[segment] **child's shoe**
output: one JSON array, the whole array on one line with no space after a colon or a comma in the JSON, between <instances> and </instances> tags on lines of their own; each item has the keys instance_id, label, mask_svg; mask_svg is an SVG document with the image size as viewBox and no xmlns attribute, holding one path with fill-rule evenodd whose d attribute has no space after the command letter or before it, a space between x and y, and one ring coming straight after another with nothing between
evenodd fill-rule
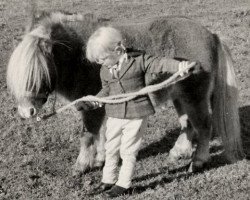
<instances>
[{"instance_id":1,"label":"child's shoe","mask_svg":"<svg viewBox=\"0 0 250 200\"><path fill-rule=\"evenodd\" d=\"M128 193L129 189L130 188L124 188L117 185L114 185L110 190L106 192L107 196L111 198L117 197Z\"/></svg>"},{"instance_id":2,"label":"child's shoe","mask_svg":"<svg viewBox=\"0 0 250 200\"><path fill-rule=\"evenodd\" d=\"M109 184L101 182L97 187L93 189L93 194L98 194L111 189L114 185L115 184Z\"/></svg>"}]
</instances>

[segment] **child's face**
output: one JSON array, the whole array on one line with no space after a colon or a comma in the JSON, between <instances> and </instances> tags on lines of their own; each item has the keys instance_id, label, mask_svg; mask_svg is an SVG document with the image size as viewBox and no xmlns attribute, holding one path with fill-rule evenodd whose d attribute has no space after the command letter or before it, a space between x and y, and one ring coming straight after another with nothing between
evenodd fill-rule
<instances>
[{"instance_id":1,"label":"child's face","mask_svg":"<svg viewBox=\"0 0 250 200\"><path fill-rule=\"evenodd\" d=\"M119 59L120 59L121 55L120 56L117 52L113 51L115 52L110 52L102 56L101 56L97 59L97 63L102 65L106 67L113 66L118 63Z\"/></svg>"}]
</instances>

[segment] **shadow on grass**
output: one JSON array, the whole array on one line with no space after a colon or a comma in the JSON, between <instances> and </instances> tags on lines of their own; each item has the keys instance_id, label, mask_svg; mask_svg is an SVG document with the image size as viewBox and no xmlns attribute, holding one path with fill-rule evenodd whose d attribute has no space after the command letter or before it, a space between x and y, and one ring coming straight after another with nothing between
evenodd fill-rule
<instances>
[{"instance_id":1,"label":"shadow on grass","mask_svg":"<svg viewBox=\"0 0 250 200\"><path fill-rule=\"evenodd\" d=\"M206 171L226 165L228 163L223 154L223 153L219 152L219 154L217 151L217 154L211 156L211 159L209 163L205 164L201 171L193 173L189 173L188 170L190 163L181 166L177 168L170 169L168 166L164 167L159 170L160 172L150 174L135 178L134 181L139 183L147 180L148 181L151 179L155 180L146 185L137 185L131 189L130 193L137 194L143 193L144 192L149 189L154 189L158 186L163 186L166 184L170 183L175 180L184 179L182 178L187 179L195 174L203 173ZM156 179L155 181L156 177L161 177ZM220 151L220 148L217 150Z\"/></svg>"},{"instance_id":2,"label":"shadow on grass","mask_svg":"<svg viewBox=\"0 0 250 200\"><path fill-rule=\"evenodd\" d=\"M154 142L144 148L140 150L138 156L138 160L141 160L149 157L158 155L159 154L168 153L173 146L177 139L180 133L180 129L178 128L168 132L167 132L165 136L158 141L156 142Z\"/></svg>"},{"instance_id":3,"label":"shadow on grass","mask_svg":"<svg viewBox=\"0 0 250 200\"><path fill-rule=\"evenodd\" d=\"M144 159L151 156L155 156L160 153L166 153L170 151L177 139L180 133L180 129L178 128L167 133L160 141L154 142L139 151L138 160ZM243 142L243 147L247 157L247 159L250 159L250 105L239 108L239 112L241 125L242 138ZM210 149L210 153L215 153L223 149L223 147L221 146L215 146L217 147L213 147Z\"/></svg>"},{"instance_id":4,"label":"shadow on grass","mask_svg":"<svg viewBox=\"0 0 250 200\"><path fill-rule=\"evenodd\" d=\"M171 182L176 179L187 178L193 174L187 172L189 164L183 166L169 170L169 167L164 167L160 169L160 172L154 173L139 177L135 178L135 182L140 182L152 179L154 180L147 185L138 185L131 189L130 193L136 194L140 194L148 189L154 189L159 185L163 185ZM155 156L160 153L164 153L169 152L176 140L179 135L180 129L176 129L170 132L159 141L152 143L140 151L138 156L139 160L144 159L151 156ZM250 158L250 106L244 106L239 109L239 113L240 117L243 145L247 160ZM219 146L212 146L210 149L211 158L209 162L204 167L202 171L195 173L202 173L205 171L217 168L226 165L228 163L223 152L223 148L220 144ZM161 176L161 179L155 180L157 176Z\"/></svg>"},{"instance_id":5,"label":"shadow on grass","mask_svg":"<svg viewBox=\"0 0 250 200\"><path fill-rule=\"evenodd\" d=\"M134 181L139 182L147 180L152 179L158 176L161 176L161 178L157 178L159 179L152 182L151 182L147 185L141 186L143 185L137 185L131 189L130 193L137 194L139 194L149 189L154 189L158 186L160 185L162 186L165 184L171 183L173 181L177 179L185 178L185 179L191 176L192 174L187 172L186 170L188 166L186 166L188 165L180 167L180 168L169 171L169 169L168 167L164 167L160 169L160 172L155 173L139 177L135 178Z\"/></svg>"},{"instance_id":6,"label":"shadow on grass","mask_svg":"<svg viewBox=\"0 0 250 200\"><path fill-rule=\"evenodd\" d=\"M246 159L250 160L250 105L248 105L240 108L239 111L241 126L242 139L244 151L246 155Z\"/></svg>"}]
</instances>

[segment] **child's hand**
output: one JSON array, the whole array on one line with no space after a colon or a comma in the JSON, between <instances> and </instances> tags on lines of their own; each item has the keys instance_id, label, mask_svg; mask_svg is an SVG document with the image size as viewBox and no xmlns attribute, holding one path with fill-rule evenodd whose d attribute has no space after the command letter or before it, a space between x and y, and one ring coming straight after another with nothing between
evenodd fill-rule
<instances>
[{"instance_id":1,"label":"child's hand","mask_svg":"<svg viewBox=\"0 0 250 200\"><path fill-rule=\"evenodd\" d=\"M189 70L188 67L190 64L194 64L194 62L190 63L189 61L183 61L179 63L179 71L182 71L180 74L181 77L188 73Z\"/></svg>"},{"instance_id":2,"label":"child's hand","mask_svg":"<svg viewBox=\"0 0 250 200\"><path fill-rule=\"evenodd\" d=\"M195 66L190 69L190 71L194 74L196 74L202 71L201 63L198 61L194 62L196 63Z\"/></svg>"},{"instance_id":3,"label":"child's hand","mask_svg":"<svg viewBox=\"0 0 250 200\"><path fill-rule=\"evenodd\" d=\"M102 107L103 105L102 103L96 102L89 102L79 101L81 102L77 102L75 105L76 109L79 111L83 110L86 111L92 110L98 108L98 107Z\"/></svg>"},{"instance_id":4,"label":"child's hand","mask_svg":"<svg viewBox=\"0 0 250 200\"><path fill-rule=\"evenodd\" d=\"M180 74L181 77L188 73L189 72L198 73L201 69L200 63L198 62L183 61L179 63L179 71L185 70ZM191 68L189 68L190 65L195 65Z\"/></svg>"},{"instance_id":5,"label":"child's hand","mask_svg":"<svg viewBox=\"0 0 250 200\"><path fill-rule=\"evenodd\" d=\"M92 102L89 103L92 103L93 107L93 109L95 109L99 107L102 107L103 105L104 104L96 101Z\"/></svg>"}]
</instances>

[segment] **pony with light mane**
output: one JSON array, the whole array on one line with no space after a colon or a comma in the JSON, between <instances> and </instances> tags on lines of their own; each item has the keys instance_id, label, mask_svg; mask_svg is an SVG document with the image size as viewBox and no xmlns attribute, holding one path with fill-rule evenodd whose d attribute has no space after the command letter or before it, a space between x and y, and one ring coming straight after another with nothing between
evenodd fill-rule
<instances>
[{"instance_id":1,"label":"pony with light mane","mask_svg":"<svg viewBox=\"0 0 250 200\"><path fill-rule=\"evenodd\" d=\"M230 53L226 45L221 42L217 35L213 34L202 26L189 19L178 17L166 17L139 23L128 24L120 26L112 24L116 28L120 29L125 37L126 46L136 49L143 49L148 53L181 59L196 60L200 62L203 70L199 74L194 74L172 86L149 95L155 107L168 99L172 100L178 114L181 126L181 133L169 154L169 159L174 161L182 157L191 157L194 136L197 136L197 147L194 153L189 170L194 171L202 168L205 163L209 161L209 142L212 130L216 131L222 138L225 150L226 156L230 162L234 162L244 157L241 142L239 119L237 101L238 91ZM87 95L94 95L100 90L101 86L99 75L100 66L89 62L85 57L85 45L92 32L99 26L103 25L103 22L76 14L72 15L60 12L44 13L38 16L34 15L21 41L15 49L10 58L7 71L7 84L17 101L19 114L24 118L34 117L46 101L49 95L54 91L71 101ZM105 112L103 108L81 112L84 127L82 131L80 152L75 165L75 171L84 171L88 168L102 165L104 161L104 147ZM164 74L158 77L151 73L145 80L149 85L158 82L166 78Z\"/></svg>"}]
</instances>

